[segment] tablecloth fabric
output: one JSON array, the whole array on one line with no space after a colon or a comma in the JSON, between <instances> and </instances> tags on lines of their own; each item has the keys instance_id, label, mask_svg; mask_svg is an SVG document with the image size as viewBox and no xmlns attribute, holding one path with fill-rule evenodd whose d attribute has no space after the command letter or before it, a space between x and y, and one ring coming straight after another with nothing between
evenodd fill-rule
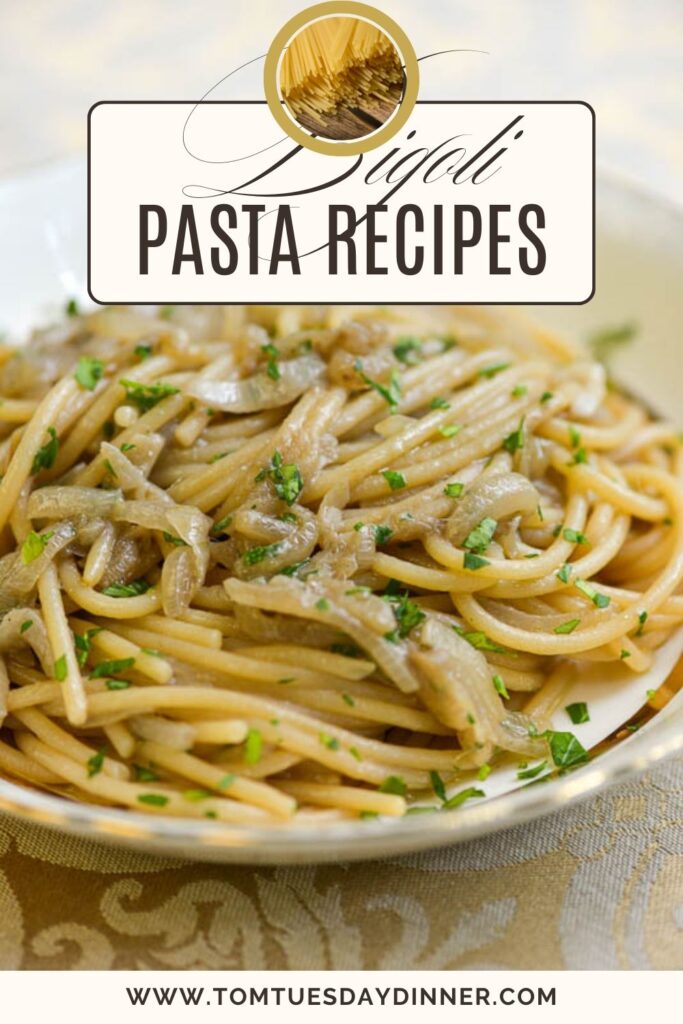
<instances>
[{"instance_id":1,"label":"tablecloth fabric","mask_svg":"<svg viewBox=\"0 0 683 1024\"><path fill-rule=\"evenodd\" d=\"M678 758L628 784L609 790L598 798L524 825L463 845L400 858L354 864L259 867L200 864L158 858L75 839L0 814L0 969L302 969L311 970L368 969L683 969L683 758Z\"/></svg>"}]
</instances>

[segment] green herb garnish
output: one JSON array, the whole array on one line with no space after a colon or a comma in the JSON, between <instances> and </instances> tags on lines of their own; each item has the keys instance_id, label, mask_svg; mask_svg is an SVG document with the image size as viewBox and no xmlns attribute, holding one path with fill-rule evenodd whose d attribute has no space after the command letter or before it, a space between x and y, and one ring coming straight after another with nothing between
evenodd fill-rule
<instances>
[{"instance_id":1,"label":"green herb garnish","mask_svg":"<svg viewBox=\"0 0 683 1024\"><path fill-rule=\"evenodd\" d=\"M275 556L279 551L281 547L281 542L277 542L264 546L256 546L245 551L242 557L244 562L248 565L253 565L257 564L265 559Z\"/></svg>"},{"instance_id":2,"label":"green herb garnish","mask_svg":"<svg viewBox=\"0 0 683 1024\"><path fill-rule=\"evenodd\" d=\"M553 632L557 634L569 634L573 632L580 623L581 619L573 619L555 627L554 626Z\"/></svg>"},{"instance_id":3,"label":"green herb garnish","mask_svg":"<svg viewBox=\"0 0 683 1024\"><path fill-rule=\"evenodd\" d=\"M490 517L485 517L468 535L463 542L463 547L477 554L481 554L485 552L492 540L498 525L496 520Z\"/></svg>"},{"instance_id":4,"label":"green herb garnish","mask_svg":"<svg viewBox=\"0 0 683 1024\"><path fill-rule=\"evenodd\" d=\"M104 371L104 364L102 360L85 356L81 356L78 361L74 376L81 387L90 391L94 390L98 382L102 378Z\"/></svg>"},{"instance_id":5,"label":"green herb garnish","mask_svg":"<svg viewBox=\"0 0 683 1024\"><path fill-rule=\"evenodd\" d=\"M389 470L383 470L382 474L392 491L401 489L406 486L406 481L405 477L401 472Z\"/></svg>"},{"instance_id":6,"label":"green herb garnish","mask_svg":"<svg viewBox=\"0 0 683 1024\"><path fill-rule=\"evenodd\" d=\"M135 664L135 657L117 659L100 662L90 671L90 678L96 679L118 675Z\"/></svg>"},{"instance_id":7,"label":"green herb garnish","mask_svg":"<svg viewBox=\"0 0 683 1024\"><path fill-rule=\"evenodd\" d=\"M44 469L51 469L55 462L59 448L59 443L55 428L50 426L46 429L50 439L46 444L39 448L34 456L31 469L31 474L35 475Z\"/></svg>"},{"instance_id":8,"label":"green herb garnish","mask_svg":"<svg viewBox=\"0 0 683 1024\"><path fill-rule=\"evenodd\" d=\"M37 559L44 551L49 541L54 535L54 531L47 531L41 534L31 530L26 537L21 547L20 552L21 561L24 565L28 565Z\"/></svg>"},{"instance_id":9,"label":"green herb garnish","mask_svg":"<svg viewBox=\"0 0 683 1024\"><path fill-rule=\"evenodd\" d=\"M368 377L363 371L362 361L356 360L354 367L363 381L368 387L372 388L385 400L392 410L396 408L401 396L401 390L400 379L397 373L393 370L390 378L390 382L388 386L382 384Z\"/></svg>"},{"instance_id":10,"label":"green herb garnish","mask_svg":"<svg viewBox=\"0 0 683 1024\"><path fill-rule=\"evenodd\" d=\"M145 579L138 579L126 584L116 583L111 585L102 590L102 594L116 598L122 598L139 596L147 592L152 587Z\"/></svg>"},{"instance_id":11,"label":"green herb garnish","mask_svg":"<svg viewBox=\"0 0 683 1024\"><path fill-rule=\"evenodd\" d=\"M125 387L127 400L135 404L142 413L147 412L165 398L178 393L179 389L171 385L162 383L145 384L126 379L122 379L118 382Z\"/></svg>"},{"instance_id":12,"label":"green herb garnish","mask_svg":"<svg viewBox=\"0 0 683 1024\"><path fill-rule=\"evenodd\" d=\"M565 710L573 724L581 724L590 721L590 717L587 704L586 702L575 702L565 707Z\"/></svg>"},{"instance_id":13,"label":"green herb garnish","mask_svg":"<svg viewBox=\"0 0 683 1024\"><path fill-rule=\"evenodd\" d=\"M245 744L244 760L248 765L252 765L258 763L262 757L263 743L262 734L256 729L250 728L247 733Z\"/></svg>"},{"instance_id":14,"label":"green herb garnish","mask_svg":"<svg viewBox=\"0 0 683 1024\"><path fill-rule=\"evenodd\" d=\"M401 796L405 796L407 792L407 787L405 781L399 776L391 775L384 780L378 788L379 792L389 794Z\"/></svg>"}]
</instances>

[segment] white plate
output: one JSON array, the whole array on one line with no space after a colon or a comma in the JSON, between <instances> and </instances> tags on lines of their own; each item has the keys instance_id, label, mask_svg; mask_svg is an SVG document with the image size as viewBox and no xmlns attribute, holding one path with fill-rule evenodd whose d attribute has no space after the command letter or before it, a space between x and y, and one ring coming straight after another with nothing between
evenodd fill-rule
<instances>
[{"instance_id":1,"label":"white plate","mask_svg":"<svg viewBox=\"0 0 683 1024\"><path fill-rule=\"evenodd\" d=\"M683 747L683 693L644 728L584 768L543 785L520 788L515 768L497 770L486 782L487 799L467 803L453 812L378 821L351 821L323 826L247 828L203 821L172 819L75 803L0 780L0 809L74 833L163 853L201 860L264 862L314 861L382 856L458 841L525 821L595 791ZM676 418L681 378L678 334L683 318L683 213L628 186L613 181L601 182L598 193L597 293L593 302L581 307L536 307L533 318L579 338L601 327L633 322L640 326L636 340L619 354L616 370L625 384L664 414ZM6 241L0 277L0 331L18 338L31 326L48 320L73 296L87 306L85 168L79 161L36 170L16 180L0 184L0 235ZM647 690L656 688L669 673L683 649L683 630L660 651L653 672L637 677L624 666L594 666L568 693L566 703L585 699L591 707L591 722L572 728L586 748L595 745L644 705ZM562 710L553 722L556 729L571 728Z\"/></svg>"}]
</instances>

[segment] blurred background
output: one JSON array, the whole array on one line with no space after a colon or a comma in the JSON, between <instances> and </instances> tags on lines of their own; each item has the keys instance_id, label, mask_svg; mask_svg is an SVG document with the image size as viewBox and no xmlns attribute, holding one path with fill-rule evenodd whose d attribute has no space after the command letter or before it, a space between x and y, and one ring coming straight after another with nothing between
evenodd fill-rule
<instances>
[{"instance_id":1,"label":"blurred background","mask_svg":"<svg viewBox=\"0 0 683 1024\"><path fill-rule=\"evenodd\" d=\"M597 110L599 164L680 200L683 163L683 98L681 63L683 44L683 0L473 0L387 0L377 5L397 20L412 39L418 56L449 48L480 50L437 57L423 63L422 97L477 99L585 99ZM29 166L85 151L87 110L98 99L197 99L238 64L265 53L272 38L284 22L307 5L298 0L97 0L0 0L0 175L14 174ZM222 89L221 98L260 94L259 63L248 82Z\"/></svg>"}]
</instances>

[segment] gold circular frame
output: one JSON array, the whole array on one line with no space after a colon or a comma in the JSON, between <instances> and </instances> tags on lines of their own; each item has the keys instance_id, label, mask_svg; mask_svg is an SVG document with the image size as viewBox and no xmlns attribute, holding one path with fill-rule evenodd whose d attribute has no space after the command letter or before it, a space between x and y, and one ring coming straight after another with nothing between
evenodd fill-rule
<instances>
[{"instance_id":1,"label":"gold circular frame","mask_svg":"<svg viewBox=\"0 0 683 1024\"><path fill-rule=\"evenodd\" d=\"M398 24L382 12L371 6L351 0L330 0L309 7L289 20L276 35L267 53L264 69L264 91L271 112L280 127L299 144L318 153L336 156L351 156L370 151L387 141L405 125L416 103L419 86L419 68L415 51L408 37ZM394 115L379 129L359 139L335 142L312 136L288 115L281 99L278 84L278 68L282 52L294 35L313 21L333 15L354 15L377 25L392 40L404 62L405 74L405 86L404 95Z\"/></svg>"}]
</instances>

